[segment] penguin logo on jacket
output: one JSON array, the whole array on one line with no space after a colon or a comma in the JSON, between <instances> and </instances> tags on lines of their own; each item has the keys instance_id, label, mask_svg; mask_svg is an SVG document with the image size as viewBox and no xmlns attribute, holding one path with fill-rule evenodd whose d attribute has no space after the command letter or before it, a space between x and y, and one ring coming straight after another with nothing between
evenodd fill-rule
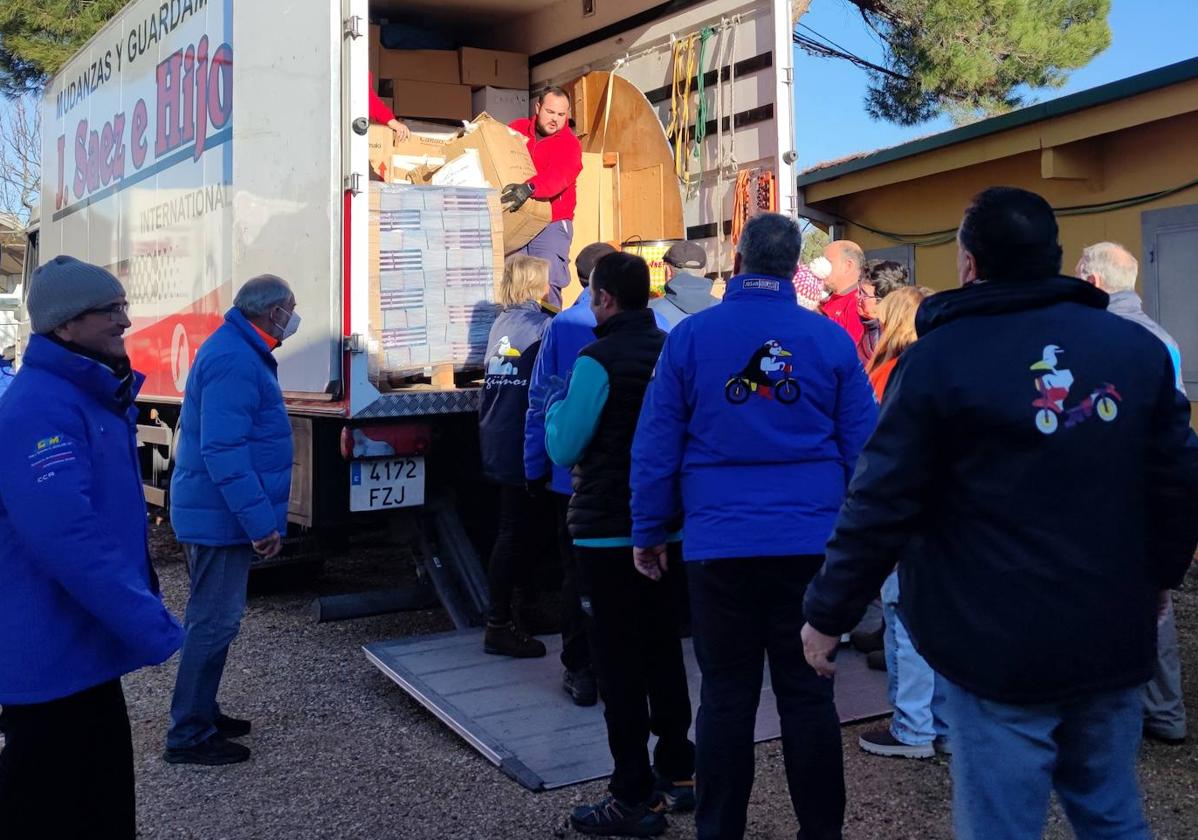
<instances>
[{"instance_id":1,"label":"penguin logo on jacket","mask_svg":"<svg viewBox=\"0 0 1198 840\"><path fill-rule=\"evenodd\" d=\"M1107 423L1112 422L1118 416L1118 405L1122 398L1115 386L1105 383L1094 389L1078 403L1068 408L1065 403L1074 382L1073 372L1061 366L1059 357L1065 354L1064 349L1052 343L1043 347L1041 359L1031 365L1030 370L1036 374L1034 385L1038 395L1031 405L1036 409L1035 426L1044 435L1054 435L1063 419L1065 430L1074 427L1094 416Z\"/></svg>"},{"instance_id":2,"label":"penguin logo on jacket","mask_svg":"<svg viewBox=\"0 0 1198 840\"><path fill-rule=\"evenodd\" d=\"M494 353L488 361L487 375L515 375L517 370L513 361L520 358L521 352L512 346L509 336L505 335L498 340Z\"/></svg>"},{"instance_id":3,"label":"penguin logo on jacket","mask_svg":"<svg viewBox=\"0 0 1198 840\"><path fill-rule=\"evenodd\" d=\"M778 340L770 339L755 350L742 370L732 375L725 385L725 397L732 404L739 405L747 402L752 394L787 405L794 403L799 399L801 392L798 382L791 376L792 366L788 360L793 354L784 348Z\"/></svg>"}]
</instances>

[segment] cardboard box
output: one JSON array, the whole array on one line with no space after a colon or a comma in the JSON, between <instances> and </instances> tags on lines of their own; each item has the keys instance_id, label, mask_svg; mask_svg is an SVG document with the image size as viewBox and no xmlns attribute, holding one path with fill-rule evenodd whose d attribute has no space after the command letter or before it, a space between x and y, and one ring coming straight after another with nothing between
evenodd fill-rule
<instances>
[{"instance_id":1,"label":"cardboard box","mask_svg":"<svg viewBox=\"0 0 1198 840\"><path fill-rule=\"evenodd\" d=\"M408 80L449 84L460 84L459 58L456 52L447 50L395 50L381 49L379 71L382 78L394 80Z\"/></svg>"},{"instance_id":2,"label":"cardboard box","mask_svg":"<svg viewBox=\"0 0 1198 840\"><path fill-rule=\"evenodd\" d=\"M474 91L472 95L472 103L475 116L485 113L506 124L530 116L529 95L527 90L504 89L488 86Z\"/></svg>"},{"instance_id":3,"label":"cardboard box","mask_svg":"<svg viewBox=\"0 0 1198 840\"><path fill-rule=\"evenodd\" d=\"M369 25L369 38L368 42L369 60L369 70L373 80L374 89L377 94L378 88L380 76L380 59L383 48L381 44L381 26L377 25Z\"/></svg>"},{"instance_id":4,"label":"cardboard box","mask_svg":"<svg viewBox=\"0 0 1198 840\"><path fill-rule=\"evenodd\" d=\"M369 159L371 171L383 181L407 180L407 171L423 165L442 166L447 159L446 144L443 140L412 134L406 141L395 143L393 131L386 126L375 124L370 126L368 136ZM396 165L401 157L403 165Z\"/></svg>"},{"instance_id":5,"label":"cardboard box","mask_svg":"<svg viewBox=\"0 0 1198 840\"><path fill-rule=\"evenodd\" d=\"M482 169L490 185L499 191L509 184L526 182L536 174L524 137L486 114L482 114L465 129L463 135L448 142L445 147L447 160L451 161L468 149L476 149L479 153ZM529 199L516 213L503 212L503 231L504 253L510 253L524 246L547 226L552 216L548 202Z\"/></svg>"},{"instance_id":6,"label":"cardboard box","mask_svg":"<svg viewBox=\"0 0 1198 840\"><path fill-rule=\"evenodd\" d=\"M469 120L471 116L471 92L469 87L463 85L405 80L395 80L393 86L393 112L402 120L406 117L420 117L434 119Z\"/></svg>"},{"instance_id":7,"label":"cardboard box","mask_svg":"<svg viewBox=\"0 0 1198 840\"><path fill-rule=\"evenodd\" d=\"M527 90L529 86L529 77L528 56L519 53L463 47L458 51L460 59L460 82L475 88L489 86L500 88L519 89Z\"/></svg>"}]
</instances>

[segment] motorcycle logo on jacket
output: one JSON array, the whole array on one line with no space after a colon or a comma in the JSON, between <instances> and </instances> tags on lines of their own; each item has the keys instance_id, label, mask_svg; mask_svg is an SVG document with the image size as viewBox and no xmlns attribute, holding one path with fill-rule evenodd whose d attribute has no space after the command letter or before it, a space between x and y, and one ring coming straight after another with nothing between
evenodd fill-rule
<instances>
[{"instance_id":1,"label":"motorcycle logo on jacket","mask_svg":"<svg viewBox=\"0 0 1198 840\"><path fill-rule=\"evenodd\" d=\"M517 371L514 361L520 358L521 352L512 346L509 336L503 335L497 343L494 353L488 361L487 375L515 375Z\"/></svg>"},{"instance_id":2,"label":"motorcycle logo on jacket","mask_svg":"<svg viewBox=\"0 0 1198 840\"><path fill-rule=\"evenodd\" d=\"M745 403L753 393L765 399L775 399L780 403L788 405L798 401L801 392L797 381L791 376L792 366L787 359L792 357L792 353L788 351L776 340L771 339L756 349L743 369L730 377L725 386L725 395L728 402L738 405Z\"/></svg>"},{"instance_id":3,"label":"motorcycle logo on jacket","mask_svg":"<svg viewBox=\"0 0 1198 840\"><path fill-rule=\"evenodd\" d=\"M1043 434L1050 435L1056 432L1062 418L1066 429L1072 428L1095 415L1104 422L1112 422L1118 415L1118 404L1122 399L1115 386L1104 383L1075 405L1066 409L1065 402L1074 383L1072 371L1061 367L1059 357L1066 352L1054 343L1043 347L1041 359L1029 368L1037 374L1034 384L1039 396L1031 404L1037 411L1035 417L1035 426Z\"/></svg>"}]
</instances>

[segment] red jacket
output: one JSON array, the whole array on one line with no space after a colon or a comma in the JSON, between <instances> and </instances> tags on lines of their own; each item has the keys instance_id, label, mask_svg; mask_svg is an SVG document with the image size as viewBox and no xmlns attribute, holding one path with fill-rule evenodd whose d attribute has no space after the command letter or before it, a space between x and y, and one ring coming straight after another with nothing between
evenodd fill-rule
<instances>
[{"instance_id":1,"label":"red jacket","mask_svg":"<svg viewBox=\"0 0 1198 840\"><path fill-rule=\"evenodd\" d=\"M385 125L396 118L393 112L382 100L376 93L372 75L368 74L370 80L368 116L371 122Z\"/></svg>"},{"instance_id":2,"label":"red jacket","mask_svg":"<svg viewBox=\"0 0 1198 840\"><path fill-rule=\"evenodd\" d=\"M822 310L826 316L837 323L849 333L855 345L859 344L864 332L864 327L858 312L858 288L855 284L851 289L839 294L833 294L822 304Z\"/></svg>"},{"instance_id":3,"label":"red jacket","mask_svg":"<svg viewBox=\"0 0 1198 840\"><path fill-rule=\"evenodd\" d=\"M568 126L551 137L537 138L534 118L524 118L512 122L509 127L527 137L527 146L537 173L529 182L535 188L534 199L550 201L552 221L573 220L577 202L576 181L582 170L582 154L580 142Z\"/></svg>"}]
</instances>

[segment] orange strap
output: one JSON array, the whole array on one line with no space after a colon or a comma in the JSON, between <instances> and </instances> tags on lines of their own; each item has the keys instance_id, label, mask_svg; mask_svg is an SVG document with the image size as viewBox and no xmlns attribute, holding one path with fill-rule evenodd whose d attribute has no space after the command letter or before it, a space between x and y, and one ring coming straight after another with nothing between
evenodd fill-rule
<instances>
[{"instance_id":1,"label":"orange strap","mask_svg":"<svg viewBox=\"0 0 1198 840\"><path fill-rule=\"evenodd\" d=\"M753 216L760 212L777 212L778 206L777 178L773 170L742 170L737 173L734 191L731 237L734 249L738 243L745 224Z\"/></svg>"}]
</instances>

